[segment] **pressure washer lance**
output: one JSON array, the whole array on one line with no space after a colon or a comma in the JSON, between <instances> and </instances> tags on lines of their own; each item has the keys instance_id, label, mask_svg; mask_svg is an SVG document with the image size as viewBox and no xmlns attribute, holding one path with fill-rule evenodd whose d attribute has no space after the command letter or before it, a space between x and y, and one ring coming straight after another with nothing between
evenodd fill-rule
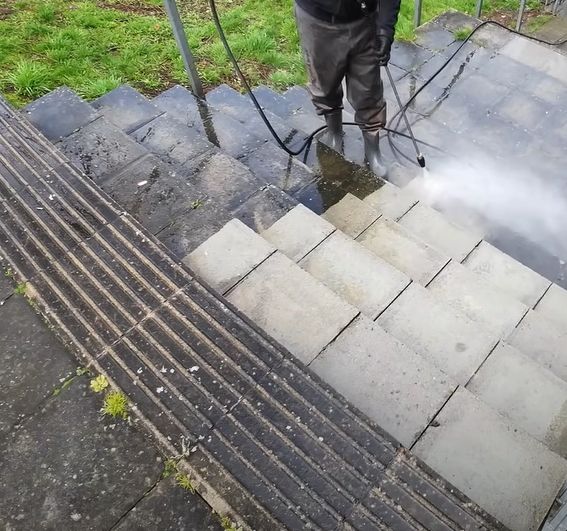
<instances>
[{"instance_id":1,"label":"pressure washer lance","mask_svg":"<svg viewBox=\"0 0 567 531\"><path fill-rule=\"evenodd\" d=\"M415 137L412 130L409 120L406 113L407 108L403 105L397 89L390 69L388 65L385 65L385 69L391 85L401 113L405 122L408 131L416 153L418 163L421 168L425 168L425 157L421 152Z\"/></svg>"}]
</instances>

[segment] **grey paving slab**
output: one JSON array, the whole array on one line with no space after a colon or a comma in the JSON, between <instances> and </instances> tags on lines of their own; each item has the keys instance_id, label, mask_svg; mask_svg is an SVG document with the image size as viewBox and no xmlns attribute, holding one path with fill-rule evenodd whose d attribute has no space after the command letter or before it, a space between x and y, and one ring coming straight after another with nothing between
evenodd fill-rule
<instances>
[{"instance_id":1,"label":"grey paving slab","mask_svg":"<svg viewBox=\"0 0 567 531\"><path fill-rule=\"evenodd\" d=\"M362 317L350 324L333 343L326 348L309 366L325 381L407 447L412 445L457 386L448 377L383 330L369 319Z\"/></svg>"},{"instance_id":2,"label":"grey paving slab","mask_svg":"<svg viewBox=\"0 0 567 531\"><path fill-rule=\"evenodd\" d=\"M431 51L421 47L413 43L404 41L395 41L392 47L391 58L391 63L396 66L408 72L412 71L417 67L435 55Z\"/></svg>"},{"instance_id":3,"label":"grey paving slab","mask_svg":"<svg viewBox=\"0 0 567 531\"><path fill-rule=\"evenodd\" d=\"M122 85L93 101L91 104L97 111L109 121L127 133L149 122L164 112L153 104L140 93L128 85Z\"/></svg>"},{"instance_id":4,"label":"grey paving slab","mask_svg":"<svg viewBox=\"0 0 567 531\"><path fill-rule=\"evenodd\" d=\"M550 287L536 307L536 311L544 316L555 324L560 330L567 331L567 290L554 284Z\"/></svg>"},{"instance_id":5,"label":"grey paving slab","mask_svg":"<svg viewBox=\"0 0 567 531\"><path fill-rule=\"evenodd\" d=\"M313 182L316 177L310 169L304 164L298 160L288 155L280 148L275 145L271 142L267 142L257 149L245 156L242 160L259 179L263 181L274 185L282 190L292 194L298 191L303 187Z\"/></svg>"},{"instance_id":6,"label":"grey paving slab","mask_svg":"<svg viewBox=\"0 0 567 531\"><path fill-rule=\"evenodd\" d=\"M505 416L516 426L522 429L563 457L567 457L567 442L564 435L567 429L567 383L512 346L501 342L492 353L467 385L467 389L496 411Z\"/></svg>"},{"instance_id":7,"label":"grey paving slab","mask_svg":"<svg viewBox=\"0 0 567 531\"><path fill-rule=\"evenodd\" d=\"M478 245L483 236L457 226L448 220L444 215L430 207L420 203L418 203L399 219L399 223L410 232L414 234L423 241L438 249L447 255L460 262Z\"/></svg>"},{"instance_id":8,"label":"grey paving slab","mask_svg":"<svg viewBox=\"0 0 567 531\"><path fill-rule=\"evenodd\" d=\"M74 373L77 365L62 345L48 329L23 296L14 294L0 308L0 384L0 434L7 432L16 424L35 411L35 409L61 385L61 381Z\"/></svg>"},{"instance_id":9,"label":"grey paving slab","mask_svg":"<svg viewBox=\"0 0 567 531\"><path fill-rule=\"evenodd\" d=\"M58 147L69 157L71 161L87 175L96 181L101 181L111 176L147 153L146 149L134 141L104 118L100 118L83 127L58 143Z\"/></svg>"},{"instance_id":10,"label":"grey paving slab","mask_svg":"<svg viewBox=\"0 0 567 531\"><path fill-rule=\"evenodd\" d=\"M504 118L524 128L533 129L537 128L541 123L545 121L552 111L550 106L539 101L530 94L517 92L506 96L499 104L497 108L498 114Z\"/></svg>"},{"instance_id":11,"label":"grey paving slab","mask_svg":"<svg viewBox=\"0 0 567 531\"><path fill-rule=\"evenodd\" d=\"M285 216L272 225L269 229L262 233L263 237L289 258L294 261L299 261L317 246L335 230L334 226L302 205L298 205Z\"/></svg>"},{"instance_id":12,"label":"grey paving slab","mask_svg":"<svg viewBox=\"0 0 567 531\"><path fill-rule=\"evenodd\" d=\"M256 232L261 233L265 231L295 207L297 206L298 202L286 193L274 186L269 185L260 189L250 197L238 208L234 212L234 216Z\"/></svg>"},{"instance_id":13,"label":"grey paving slab","mask_svg":"<svg viewBox=\"0 0 567 531\"><path fill-rule=\"evenodd\" d=\"M538 312L530 311L518 326L507 339L508 342L567 382L567 332L560 329L550 319Z\"/></svg>"},{"instance_id":14,"label":"grey paving slab","mask_svg":"<svg viewBox=\"0 0 567 531\"><path fill-rule=\"evenodd\" d=\"M360 234L376 221L381 216L377 212L361 200L349 193L340 201L325 212L322 217L344 233L353 238L357 238Z\"/></svg>"},{"instance_id":15,"label":"grey paving slab","mask_svg":"<svg viewBox=\"0 0 567 531\"><path fill-rule=\"evenodd\" d=\"M467 258L463 263L469 269L493 286L522 302L531 308L538 302L549 287L551 282L503 252L488 243L483 241Z\"/></svg>"},{"instance_id":16,"label":"grey paving slab","mask_svg":"<svg viewBox=\"0 0 567 531\"><path fill-rule=\"evenodd\" d=\"M233 220L228 223L218 232L183 259L184 263L200 277L220 292L224 293L233 286L275 251L274 247L241 222L237 220Z\"/></svg>"},{"instance_id":17,"label":"grey paving slab","mask_svg":"<svg viewBox=\"0 0 567 531\"><path fill-rule=\"evenodd\" d=\"M161 481L147 494L137 504L120 522L114 529L118 531L128 531L148 529L163 531L222 531L223 527L220 522L220 518L212 513L210 508L198 495L193 494L177 485L174 479L170 477Z\"/></svg>"},{"instance_id":18,"label":"grey paving slab","mask_svg":"<svg viewBox=\"0 0 567 531\"><path fill-rule=\"evenodd\" d=\"M449 257L445 256L435 249L416 238L404 228L398 224L386 219L379 219L357 238L357 241L377 255L414 280L424 285L428 283L449 262Z\"/></svg>"},{"instance_id":19,"label":"grey paving slab","mask_svg":"<svg viewBox=\"0 0 567 531\"><path fill-rule=\"evenodd\" d=\"M132 136L138 143L149 151L158 155L165 156L169 159L178 163L183 164L212 150L214 146L201 133L198 129L187 126L175 120L167 114L163 114L135 131Z\"/></svg>"},{"instance_id":20,"label":"grey paving slab","mask_svg":"<svg viewBox=\"0 0 567 531\"><path fill-rule=\"evenodd\" d=\"M508 43L513 37L511 33L499 27L489 25L482 28L472 37L472 41L477 44L486 48L499 51L501 47Z\"/></svg>"},{"instance_id":21,"label":"grey paving slab","mask_svg":"<svg viewBox=\"0 0 567 531\"><path fill-rule=\"evenodd\" d=\"M567 462L549 450L542 444L508 423L500 416L473 396L469 391L459 388L415 446L413 451L437 472L508 527L517 531L536 531L544 519L567 475Z\"/></svg>"},{"instance_id":22,"label":"grey paving slab","mask_svg":"<svg viewBox=\"0 0 567 531\"><path fill-rule=\"evenodd\" d=\"M126 422L102 419L100 414L101 398L88 389L89 379L82 377L49 401L31 420L5 438L0 453L0 462L3 472L0 482L0 513L4 524L10 529L64 529L75 530L111 528L161 476L163 465L159 455L147 442L140 432Z\"/></svg>"},{"instance_id":23,"label":"grey paving slab","mask_svg":"<svg viewBox=\"0 0 567 531\"><path fill-rule=\"evenodd\" d=\"M496 345L498 338L486 332L470 319L440 303L424 288L414 283L408 287L392 305L378 318L377 323L383 328L434 365L463 385L467 382Z\"/></svg>"},{"instance_id":24,"label":"grey paving slab","mask_svg":"<svg viewBox=\"0 0 567 531\"><path fill-rule=\"evenodd\" d=\"M408 286L411 281L409 277L405 275L364 247L341 232L337 231L332 234L298 263L302 268L368 317L374 319Z\"/></svg>"},{"instance_id":25,"label":"grey paving slab","mask_svg":"<svg viewBox=\"0 0 567 531\"><path fill-rule=\"evenodd\" d=\"M390 219L396 221L400 218L407 212L417 203L418 199L406 191L399 188L389 183L385 183L383 186L365 198L364 202L369 206L385 217Z\"/></svg>"},{"instance_id":26,"label":"grey paving slab","mask_svg":"<svg viewBox=\"0 0 567 531\"><path fill-rule=\"evenodd\" d=\"M437 21L432 21L425 24L418 29L415 42L419 45L432 51L437 52L442 50L454 42L455 40L454 34Z\"/></svg>"},{"instance_id":27,"label":"grey paving slab","mask_svg":"<svg viewBox=\"0 0 567 531\"><path fill-rule=\"evenodd\" d=\"M503 338L511 332L528 310L527 306L497 288L492 286L459 263L450 262L428 286L429 291L436 297L455 310L464 314L487 330L491 331Z\"/></svg>"},{"instance_id":28,"label":"grey paving slab","mask_svg":"<svg viewBox=\"0 0 567 531\"><path fill-rule=\"evenodd\" d=\"M197 191L212 199L218 204L229 210L234 210L241 206L249 197L262 188L263 184L258 178L254 176L246 166L226 153L221 152L213 155L200 165L191 178L191 182Z\"/></svg>"},{"instance_id":29,"label":"grey paving slab","mask_svg":"<svg viewBox=\"0 0 567 531\"><path fill-rule=\"evenodd\" d=\"M10 268L0 255L0 305L12 294L15 286L14 282L10 276Z\"/></svg>"},{"instance_id":30,"label":"grey paving slab","mask_svg":"<svg viewBox=\"0 0 567 531\"><path fill-rule=\"evenodd\" d=\"M294 107L288 103L281 93L279 93L264 85L253 88L253 92L261 106L284 119L288 117Z\"/></svg>"},{"instance_id":31,"label":"grey paving slab","mask_svg":"<svg viewBox=\"0 0 567 531\"><path fill-rule=\"evenodd\" d=\"M103 182L101 186L117 203L139 221L147 229L155 234L168 225L177 214L188 209L198 201L203 198L204 194L197 191L190 181L186 171L181 168L166 164L153 155L149 154L131 163L116 175Z\"/></svg>"},{"instance_id":32,"label":"grey paving slab","mask_svg":"<svg viewBox=\"0 0 567 531\"><path fill-rule=\"evenodd\" d=\"M207 134L202 120L202 114L206 117L204 105L200 104L191 92L184 87L177 85L161 93L152 100L153 104L173 118L183 124L194 129L203 134Z\"/></svg>"},{"instance_id":33,"label":"grey paving slab","mask_svg":"<svg viewBox=\"0 0 567 531\"><path fill-rule=\"evenodd\" d=\"M303 362L308 364L351 322L358 312L355 308L345 302L290 260L280 253L275 253L265 261L230 292L227 297L232 303L264 330Z\"/></svg>"},{"instance_id":34,"label":"grey paving slab","mask_svg":"<svg viewBox=\"0 0 567 531\"><path fill-rule=\"evenodd\" d=\"M70 89L66 87L61 87L34 101L23 109L24 116L50 140L55 142L63 138L97 118L97 113L86 102Z\"/></svg>"},{"instance_id":35,"label":"grey paving slab","mask_svg":"<svg viewBox=\"0 0 567 531\"><path fill-rule=\"evenodd\" d=\"M315 112L308 90L304 87L298 86L293 86L284 92L283 96L290 106L294 112L299 109L303 109L307 112L314 114Z\"/></svg>"}]
</instances>

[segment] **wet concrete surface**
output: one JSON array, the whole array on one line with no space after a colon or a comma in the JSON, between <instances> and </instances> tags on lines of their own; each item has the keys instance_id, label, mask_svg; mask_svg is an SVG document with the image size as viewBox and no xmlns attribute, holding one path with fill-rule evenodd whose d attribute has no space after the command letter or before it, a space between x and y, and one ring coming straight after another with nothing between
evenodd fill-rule
<instances>
[{"instance_id":1,"label":"wet concrete surface","mask_svg":"<svg viewBox=\"0 0 567 531\"><path fill-rule=\"evenodd\" d=\"M0 439L0 522L6 531L24 531L39 529L90 530L113 529L120 523L120 529L218 530L222 528L210 508L200 497L179 487L172 478L162 480L165 459L133 422L103 417L101 413L102 397L89 389L90 376L76 371L79 364L55 336L23 296L14 292L14 283L4 276L0 283L2 297L0 304Z\"/></svg>"}]
</instances>

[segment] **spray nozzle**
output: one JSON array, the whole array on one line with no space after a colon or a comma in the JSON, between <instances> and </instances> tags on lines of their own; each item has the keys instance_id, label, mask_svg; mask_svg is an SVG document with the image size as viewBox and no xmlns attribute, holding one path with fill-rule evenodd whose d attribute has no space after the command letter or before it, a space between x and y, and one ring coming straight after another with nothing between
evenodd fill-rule
<instances>
[{"instance_id":1,"label":"spray nozzle","mask_svg":"<svg viewBox=\"0 0 567 531\"><path fill-rule=\"evenodd\" d=\"M424 158L423 154L420 153L417 157L417 162L418 160L419 165L421 168L425 168L426 166L425 158Z\"/></svg>"}]
</instances>

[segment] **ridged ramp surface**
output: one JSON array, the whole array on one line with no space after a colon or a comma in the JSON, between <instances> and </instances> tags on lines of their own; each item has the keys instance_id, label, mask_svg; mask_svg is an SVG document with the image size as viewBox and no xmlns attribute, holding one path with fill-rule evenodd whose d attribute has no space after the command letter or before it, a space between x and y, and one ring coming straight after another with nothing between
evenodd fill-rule
<instances>
[{"instance_id":1,"label":"ridged ramp surface","mask_svg":"<svg viewBox=\"0 0 567 531\"><path fill-rule=\"evenodd\" d=\"M2 256L19 280L26 282L28 296L80 359L105 375L129 396L136 418L167 451L177 455L186 450L185 460L197 489L218 512L229 513L244 525L257 529L499 529L503 527L419 462L292 357L198 280L142 227L79 172L29 124L0 99L0 241Z\"/></svg>"}]
</instances>

